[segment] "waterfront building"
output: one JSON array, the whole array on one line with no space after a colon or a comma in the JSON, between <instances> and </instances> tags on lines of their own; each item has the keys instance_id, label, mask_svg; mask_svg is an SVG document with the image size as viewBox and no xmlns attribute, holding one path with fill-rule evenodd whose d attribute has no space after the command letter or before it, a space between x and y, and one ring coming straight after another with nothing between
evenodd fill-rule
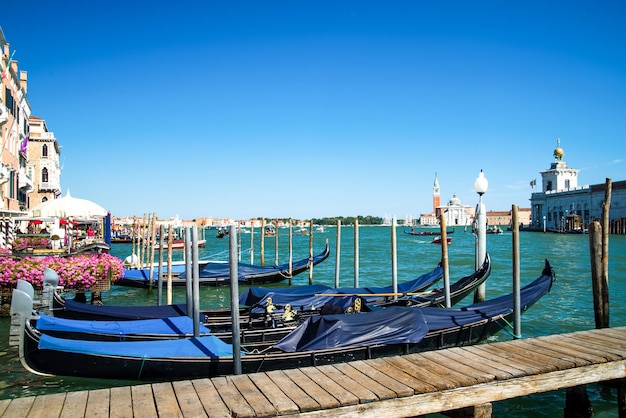
<instances>
[{"instance_id":1,"label":"waterfront building","mask_svg":"<svg viewBox=\"0 0 626 418\"><path fill-rule=\"evenodd\" d=\"M512 222L512 210L507 211L487 211L486 213L487 225L494 226L511 226ZM518 221L521 227L526 227L530 225L531 221L531 208L518 208Z\"/></svg>"},{"instance_id":2,"label":"waterfront building","mask_svg":"<svg viewBox=\"0 0 626 418\"><path fill-rule=\"evenodd\" d=\"M29 197L29 207L33 207L48 200L60 198L61 193L60 180L61 173L60 164L60 147L54 133L48 130L45 120L35 116L31 116L28 122L28 144L27 148L28 166L28 171L33 179L34 183L34 190Z\"/></svg>"},{"instance_id":3,"label":"waterfront building","mask_svg":"<svg viewBox=\"0 0 626 418\"><path fill-rule=\"evenodd\" d=\"M27 158L26 149L28 143L27 128L31 112L31 108L27 95L27 72L18 70L18 62L13 57L15 51L11 52L9 44L5 38L2 30L0 27L0 69L1 73L0 92L0 140L2 145L0 149L0 215L5 216L26 215L28 208L28 194L34 191L33 180L27 168Z\"/></svg>"},{"instance_id":4,"label":"waterfront building","mask_svg":"<svg viewBox=\"0 0 626 418\"><path fill-rule=\"evenodd\" d=\"M532 228L537 230L568 231L581 231L586 229L591 221L601 219L602 213L602 203L605 197L606 184L578 186L578 170L569 167L563 159L564 151L560 146L559 139L553 154L554 159L549 169L540 172L542 179L541 191L534 192L531 196L532 220ZM626 181L616 181L612 183L609 219L612 224L618 222L622 225L626 224ZM534 179L530 184L533 188L537 185Z\"/></svg>"}]
</instances>

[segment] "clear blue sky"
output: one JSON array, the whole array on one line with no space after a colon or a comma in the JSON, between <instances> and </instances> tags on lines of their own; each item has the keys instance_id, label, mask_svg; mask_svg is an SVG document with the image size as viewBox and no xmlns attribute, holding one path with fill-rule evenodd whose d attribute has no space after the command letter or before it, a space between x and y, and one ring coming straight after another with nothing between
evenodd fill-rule
<instances>
[{"instance_id":1,"label":"clear blue sky","mask_svg":"<svg viewBox=\"0 0 626 418\"><path fill-rule=\"evenodd\" d=\"M156 212L159 217L286 217L300 218L365 215L406 217L431 212L433 176L438 173L443 203L456 194L464 204L475 205L478 200L472 185L481 168L490 182L485 201L488 210L509 210L512 204L529 208L530 182L550 165L558 137L570 167L580 169L579 185L626 180L626 4L622 1L513 2L509 1L141 1L67 2L9 0L0 7L0 24L22 70L29 71L28 96L35 116L43 117L62 145L62 192L99 203L118 217Z\"/></svg>"}]
</instances>

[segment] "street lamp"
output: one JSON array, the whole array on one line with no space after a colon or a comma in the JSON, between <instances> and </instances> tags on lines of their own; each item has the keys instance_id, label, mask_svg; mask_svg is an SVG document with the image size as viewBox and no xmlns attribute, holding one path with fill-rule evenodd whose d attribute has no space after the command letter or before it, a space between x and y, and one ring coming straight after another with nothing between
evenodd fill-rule
<instances>
[{"instance_id":1,"label":"street lamp","mask_svg":"<svg viewBox=\"0 0 626 418\"><path fill-rule=\"evenodd\" d=\"M545 234L546 230L546 217L544 214L543 219L543 231Z\"/></svg>"},{"instance_id":2,"label":"street lamp","mask_svg":"<svg viewBox=\"0 0 626 418\"><path fill-rule=\"evenodd\" d=\"M476 235L476 247L475 270L478 270L486 258L486 211L485 206L482 201L482 196L487 190L488 186L488 182L484 175L483 171L481 170L474 183L474 190L479 194L479 199L476 211L474 231ZM481 302L485 300L485 282L476 289L474 296L474 302Z\"/></svg>"}]
</instances>

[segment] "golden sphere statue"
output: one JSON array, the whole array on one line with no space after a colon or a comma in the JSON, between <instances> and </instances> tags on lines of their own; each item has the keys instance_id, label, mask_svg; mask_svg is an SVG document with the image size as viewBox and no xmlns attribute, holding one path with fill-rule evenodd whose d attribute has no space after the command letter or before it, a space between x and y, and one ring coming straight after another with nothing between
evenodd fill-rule
<instances>
[{"instance_id":1,"label":"golden sphere statue","mask_svg":"<svg viewBox=\"0 0 626 418\"><path fill-rule=\"evenodd\" d=\"M553 156L554 155L555 158L562 159L562 158L564 155L564 151L562 148L558 147L554 150Z\"/></svg>"}]
</instances>

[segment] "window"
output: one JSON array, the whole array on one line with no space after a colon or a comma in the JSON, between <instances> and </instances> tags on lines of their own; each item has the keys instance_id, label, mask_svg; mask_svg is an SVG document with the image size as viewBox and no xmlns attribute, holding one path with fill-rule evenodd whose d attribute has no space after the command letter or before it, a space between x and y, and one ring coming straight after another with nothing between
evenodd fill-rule
<instances>
[{"instance_id":1,"label":"window","mask_svg":"<svg viewBox=\"0 0 626 418\"><path fill-rule=\"evenodd\" d=\"M48 148L47 144L43 144L42 147L42 157L47 157L48 155Z\"/></svg>"},{"instance_id":2,"label":"window","mask_svg":"<svg viewBox=\"0 0 626 418\"><path fill-rule=\"evenodd\" d=\"M547 180L546 191L552 191L552 182L550 179L548 182Z\"/></svg>"},{"instance_id":3,"label":"window","mask_svg":"<svg viewBox=\"0 0 626 418\"><path fill-rule=\"evenodd\" d=\"M49 176L47 168L44 167L41 172L41 181L42 183L46 183L48 182L48 178Z\"/></svg>"}]
</instances>

